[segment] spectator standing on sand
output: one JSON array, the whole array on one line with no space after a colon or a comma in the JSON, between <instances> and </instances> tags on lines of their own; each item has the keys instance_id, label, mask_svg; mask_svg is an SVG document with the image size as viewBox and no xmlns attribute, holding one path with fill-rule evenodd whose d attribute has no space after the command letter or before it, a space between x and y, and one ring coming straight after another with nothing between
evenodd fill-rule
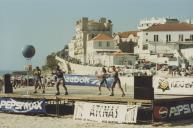
<instances>
[{"instance_id":1,"label":"spectator standing on sand","mask_svg":"<svg viewBox=\"0 0 193 128\"><path fill-rule=\"evenodd\" d=\"M117 67L113 66L112 65L112 70L111 72L108 68L108 72L112 73L113 79L114 79L111 87L111 91L112 91L110 96L114 96L114 88L117 83L122 93L122 97L126 96L125 95L125 94L122 87L121 86L121 82L118 74L119 70L115 68Z\"/></svg>"}]
</instances>

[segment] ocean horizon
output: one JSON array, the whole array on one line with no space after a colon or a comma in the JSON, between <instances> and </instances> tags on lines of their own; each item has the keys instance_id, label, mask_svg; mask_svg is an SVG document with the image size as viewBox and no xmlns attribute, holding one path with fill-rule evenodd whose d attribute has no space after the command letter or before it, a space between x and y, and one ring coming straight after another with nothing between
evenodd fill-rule
<instances>
[{"instance_id":1,"label":"ocean horizon","mask_svg":"<svg viewBox=\"0 0 193 128\"><path fill-rule=\"evenodd\" d=\"M9 74L13 72L14 71L8 70L0 70L0 76L4 76L4 74Z\"/></svg>"}]
</instances>

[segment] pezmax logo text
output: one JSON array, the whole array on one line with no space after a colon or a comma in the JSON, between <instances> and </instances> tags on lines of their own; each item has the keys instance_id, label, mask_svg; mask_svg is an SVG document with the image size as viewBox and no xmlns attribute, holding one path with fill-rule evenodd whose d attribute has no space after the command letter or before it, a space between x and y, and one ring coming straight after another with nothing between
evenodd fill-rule
<instances>
[{"instance_id":1,"label":"pezmax logo text","mask_svg":"<svg viewBox=\"0 0 193 128\"><path fill-rule=\"evenodd\" d=\"M0 99L0 110L3 111L9 111L19 113L37 112L39 112L44 113L45 111L44 107L45 103L45 101L44 100L36 101L29 101L31 102L23 101L17 101L13 99L9 98L7 100L7 98L5 99Z\"/></svg>"}]
</instances>

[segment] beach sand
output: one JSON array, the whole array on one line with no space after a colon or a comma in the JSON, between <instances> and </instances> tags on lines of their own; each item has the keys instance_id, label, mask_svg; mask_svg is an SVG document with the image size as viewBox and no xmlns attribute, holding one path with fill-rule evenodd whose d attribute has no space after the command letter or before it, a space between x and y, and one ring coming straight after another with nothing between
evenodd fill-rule
<instances>
[{"instance_id":1,"label":"beach sand","mask_svg":"<svg viewBox=\"0 0 193 128\"><path fill-rule=\"evenodd\" d=\"M137 125L131 124L122 124L106 123L102 123L86 121L78 120L73 120L73 116L72 115L68 116L64 116L59 118L57 117L44 117L36 116L22 115L10 114L0 113L0 128L118 128L116 127L123 128L138 127ZM144 127L148 127L152 125L147 125Z\"/></svg>"},{"instance_id":2,"label":"beach sand","mask_svg":"<svg viewBox=\"0 0 193 128\"><path fill-rule=\"evenodd\" d=\"M187 128L192 128L193 126L193 119L191 120L180 121L171 123L162 123L144 124L122 124L108 123L104 123L87 121L77 120L73 120L73 115L64 116L60 117L54 117L36 116L22 115L14 114L10 114L0 113L0 128L140 128L163 127L177 127L182 128L180 127Z\"/></svg>"},{"instance_id":3,"label":"beach sand","mask_svg":"<svg viewBox=\"0 0 193 128\"><path fill-rule=\"evenodd\" d=\"M179 121L167 123L159 123L139 124L126 124L106 123L97 122L78 120L73 120L73 115L65 115L60 117L46 116L34 116L17 114L1 113L0 114L0 128L139 128L160 127L179 127L192 128L193 126L193 119L191 120ZM90 87L84 87L70 86L68 88L71 96L76 95L78 94L81 95L98 95L98 88ZM35 88L31 87L23 88L22 87L15 90L14 88L14 93L20 93L18 94L26 93L28 90L31 94ZM46 90L46 94L44 95L54 95L55 93L55 87L47 87ZM104 95L108 96L109 93L107 89L103 88L102 87L103 93L103 97ZM132 91L133 93L132 88L128 88L126 95L127 97ZM121 96L120 94L120 90L116 88L116 94L119 98ZM41 90L38 90L39 93L35 95L43 94L41 94ZM63 91L63 89L61 86L61 91Z\"/></svg>"},{"instance_id":4,"label":"beach sand","mask_svg":"<svg viewBox=\"0 0 193 128\"><path fill-rule=\"evenodd\" d=\"M0 113L0 128L45 128L85 128L115 128L119 127L120 128L124 128L129 127L127 128L133 127L137 127L137 125L136 125L132 124L120 124L102 123L86 121L77 120L73 120L72 117L73 116L65 116L60 118L56 117L48 117L32 116L18 115L12 114L8 114ZM152 125L148 125L144 126L143 124L143 127L149 127ZM142 125L138 125L139 127L140 126Z\"/></svg>"}]
</instances>

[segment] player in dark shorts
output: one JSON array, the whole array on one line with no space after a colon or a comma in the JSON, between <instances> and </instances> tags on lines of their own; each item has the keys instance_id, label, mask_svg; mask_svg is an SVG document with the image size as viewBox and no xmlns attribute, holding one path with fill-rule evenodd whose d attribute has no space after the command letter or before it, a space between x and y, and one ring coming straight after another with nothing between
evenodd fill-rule
<instances>
[{"instance_id":1,"label":"player in dark shorts","mask_svg":"<svg viewBox=\"0 0 193 128\"><path fill-rule=\"evenodd\" d=\"M45 93L45 85L42 84L41 77L41 71L39 67L37 66L34 72L33 71L34 77L35 84L34 82L35 86L35 90L34 93L37 93L37 89L38 87L41 88L41 86L43 90L42 93Z\"/></svg>"},{"instance_id":2,"label":"player in dark shorts","mask_svg":"<svg viewBox=\"0 0 193 128\"><path fill-rule=\"evenodd\" d=\"M108 75L106 70L104 66L102 69L102 74L101 75L97 75L97 78L100 79L101 79L101 81L99 87L99 95L101 95L101 88L104 83L109 91L110 91L110 89L107 84L107 77Z\"/></svg>"},{"instance_id":3,"label":"player in dark shorts","mask_svg":"<svg viewBox=\"0 0 193 128\"><path fill-rule=\"evenodd\" d=\"M112 71L107 70L111 73L112 73L113 79L114 79L111 87L111 91L112 91L110 96L114 96L114 88L117 83L122 93L122 97L126 96L125 95L125 94L122 87L121 88L121 83L118 73L118 71L115 66L112 66Z\"/></svg>"},{"instance_id":4,"label":"player in dark shorts","mask_svg":"<svg viewBox=\"0 0 193 128\"><path fill-rule=\"evenodd\" d=\"M59 86L62 81L63 86L65 90L65 95L68 95L68 93L67 89L65 85L65 80L63 76L63 72L64 73L60 68L58 65L57 65L55 73L57 77L56 86L57 91L56 95L60 95Z\"/></svg>"}]
</instances>

